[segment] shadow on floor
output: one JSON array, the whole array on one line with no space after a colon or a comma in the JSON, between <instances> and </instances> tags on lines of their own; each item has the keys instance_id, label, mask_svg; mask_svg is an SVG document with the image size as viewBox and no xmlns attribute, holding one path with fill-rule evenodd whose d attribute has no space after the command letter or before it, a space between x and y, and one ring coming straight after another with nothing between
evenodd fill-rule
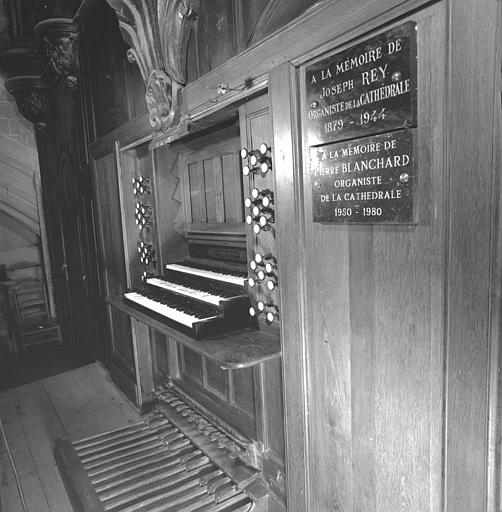
<instances>
[{"instance_id":1,"label":"shadow on floor","mask_svg":"<svg viewBox=\"0 0 502 512\"><path fill-rule=\"evenodd\" d=\"M46 346L35 350L31 350L20 354L16 357L10 356L5 356L1 358L0 367L0 391L13 388L70 370L74 367L66 355L59 346Z\"/></svg>"}]
</instances>

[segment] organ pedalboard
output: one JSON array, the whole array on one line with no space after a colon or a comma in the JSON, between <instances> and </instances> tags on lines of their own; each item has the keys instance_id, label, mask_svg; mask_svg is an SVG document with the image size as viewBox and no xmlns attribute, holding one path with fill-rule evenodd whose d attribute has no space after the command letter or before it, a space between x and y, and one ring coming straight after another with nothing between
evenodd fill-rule
<instances>
[{"instance_id":1,"label":"organ pedalboard","mask_svg":"<svg viewBox=\"0 0 502 512\"><path fill-rule=\"evenodd\" d=\"M133 512L139 510L154 512L263 512L268 510L268 489L262 477L261 466L261 445L245 438L198 406L173 385L167 384L156 391L157 403L153 413L144 421L73 442L66 439L57 439L55 446L56 460L73 505L83 512Z\"/></svg>"}]
</instances>

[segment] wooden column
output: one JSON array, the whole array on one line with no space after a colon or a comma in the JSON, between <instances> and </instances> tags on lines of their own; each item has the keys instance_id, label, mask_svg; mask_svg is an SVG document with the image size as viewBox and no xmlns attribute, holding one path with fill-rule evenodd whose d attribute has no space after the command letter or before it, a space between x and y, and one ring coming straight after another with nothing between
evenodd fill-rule
<instances>
[{"instance_id":1,"label":"wooden column","mask_svg":"<svg viewBox=\"0 0 502 512\"><path fill-rule=\"evenodd\" d=\"M303 310L303 301L305 254L304 246L302 181L301 164L298 148L298 90L296 70L291 64L285 63L271 71L269 78L270 103L273 122L273 151L274 171L276 179L277 257L280 263L278 268L282 299L280 304L282 345L284 413L286 449L287 501L290 510L308 510L309 486L308 477L307 438L308 431L307 414L308 389L307 391L306 345Z\"/></svg>"}]
</instances>

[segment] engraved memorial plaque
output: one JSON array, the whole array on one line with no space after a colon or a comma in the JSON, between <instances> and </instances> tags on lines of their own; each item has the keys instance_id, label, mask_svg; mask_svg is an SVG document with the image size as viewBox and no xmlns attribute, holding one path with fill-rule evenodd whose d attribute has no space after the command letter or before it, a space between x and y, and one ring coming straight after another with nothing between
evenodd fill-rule
<instances>
[{"instance_id":1,"label":"engraved memorial plaque","mask_svg":"<svg viewBox=\"0 0 502 512\"><path fill-rule=\"evenodd\" d=\"M310 168L312 184L313 212L313 222L358 223L413 223L413 191L415 182L414 133L409 130L400 130L395 132L310 148Z\"/></svg>"},{"instance_id":2,"label":"engraved memorial plaque","mask_svg":"<svg viewBox=\"0 0 502 512\"><path fill-rule=\"evenodd\" d=\"M417 85L416 56L416 23L407 22L306 68L306 87L307 97L304 118L309 146L394 130L416 126L416 89Z\"/></svg>"}]
</instances>

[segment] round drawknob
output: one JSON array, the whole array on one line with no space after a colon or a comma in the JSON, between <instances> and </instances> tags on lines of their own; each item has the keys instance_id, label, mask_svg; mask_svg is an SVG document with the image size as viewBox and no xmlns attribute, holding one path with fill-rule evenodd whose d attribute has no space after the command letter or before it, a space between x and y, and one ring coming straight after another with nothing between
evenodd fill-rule
<instances>
[{"instance_id":1,"label":"round drawknob","mask_svg":"<svg viewBox=\"0 0 502 512\"><path fill-rule=\"evenodd\" d=\"M257 269L258 265L256 261L254 260L253 260L249 263L249 268L250 266L251 270L255 271Z\"/></svg>"},{"instance_id":2,"label":"round drawknob","mask_svg":"<svg viewBox=\"0 0 502 512\"><path fill-rule=\"evenodd\" d=\"M254 217L258 217L261 211L259 207L256 205L252 208L251 212Z\"/></svg>"},{"instance_id":3,"label":"round drawknob","mask_svg":"<svg viewBox=\"0 0 502 512\"><path fill-rule=\"evenodd\" d=\"M277 284L276 280L274 279L268 279L266 283L266 286L269 291L273 291L276 288Z\"/></svg>"},{"instance_id":4,"label":"round drawknob","mask_svg":"<svg viewBox=\"0 0 502 512\"><path fill-rule=\"evenodd\" d=\"M245 220L246 224L251 225L253 222L253 216L251 215L247 215Z\"/></svg>"},{"instance_id":5,"label":"round drawknob","mask_svg":"<svg viewBox=\"0 0 502 512\"><path fill-rule=\"evenodd\" d=\"M254 261L258 263L258 264L262 263L263 259L263 255L262 257L261 253L256 253L254 257Z\"/></svg>"},{"instance_id":6,"label":"round drawknob","mask_svg":"<svg viewBox=\"0 0 502 512\"><path fill-rule=\"evenodd\" d=\"M267 323L270 324L279 316L279 312L277 306L273 304L267 304L267 310L266 308L265 318Z\"/></svg>"},{"instance_id":7,"label":"round drawknob","mask_svg":"<svg viewBox=\"0 0 502 512\"><path fill-rule=\"evenodd\" d=\"M241 160L242 159L244 159L248 157L249 155L249 150L248 152L247 148L242 148L240 151Z\"/></svg>"},{"instance_id":8,"label":"round drawknob","mask_svg":"<svg viewBox=\"0 0 502 512\"><path fill-rule=\"evenodd\" d=\"M257 310L253 307L251 306L249 309L249 315L252 317L256 317L258 314Z\"/></svg>"},{"instance_id":9,"label":"round drawknob","mask_svg":"<svg viewBox=\"0 0 502 512\"><path fill-rule=\"evenodd\" d=\"M276 315L271 311L267 311L265 318L266 318L266 322L269 324L273 323L273 322L275 319Z\"/></svg>"},{"instance_id":10,"label":"round drawknob","mask_svg":"<svg viewBox=\"0 0 502 512\"><path fill-rule=\"evenodd\" d=\"M256 281L253 277L249 277L248 280L248 286L252 288L256 286Z\"/></svg>"},{"instance_id":11,"label":"round drawknob","mask_svg":"<svg viewBox=\"0 0 502 512\"><path fill-rule=\"evenodd\" d=\"M254 167L255 166L257 165L259 161L258 156L254 153L252 154L251 154L249 159L250 165Z\"/></svg>"},{"instance_id":12,"label":"round drawknob","mask_svg":"<svg viewBox=\"0 0 502 512\"><path fill-rule=\"evenodd\" d=\"M256 306L258 310L258 311L263 312L265 309L265 303L262 301L258 301Z\"/></svg>"},{"instance_id":13,"label":"round drawknob","mask_svg":"<svg viewBox=\"0 0 502 512\"><path fill-rule=\"evenodd\" d=\"M258 281L262 281L264 280L266 276L264 271L263 270L259 270L256 272L256 276Z\"/></svg>"},{"instance_id":14,"label":"round drawknob","mask_svg":"<svg viewBox=\"0 0 502 512\"><path fill-rule=\"evenodd\" d=\"M250 174L251 170L249 166L248 165L244 165L242 169L242 172L244 176L248 176Z\"/></svg>"},{"instance_id":15,"label":"round drawknob","mask_svg":"<svg viewBox=\"0 0 502 512\"><path fill-rule=\"evenodd\" d=\"M266 143L263 142L260 146L259 148L259 152L263 155L266 155L270 148L269 147Z\"/></svg>"},{"instance_id":16,"label":"round drawknob","mask_svg":"<svg viewBox=\"0 0 502 512\"><path fill-rule=\"evenodd\" d=\"M271 162L269 158L264 158L260 160L260 170L263 175L267 174L271 169Z\"/></svg>"},{"instance_id":17,"label":"round drawknob","mask_svg":"<svg viewBox=\"0 0 502 512\"><path fill-rule=\"evenodd\" d=\"M274 262L270 261L267 261L265 264L264 269L265 267L265 271L267 274L271 274L274 272L275 266Z\"/></svg>"},{"instance_id":18,"label":"round drawknob","mask_svg":"<svg viewBox=\"0 0 502 512\"><path fill-rule=\"evenodd\" d=\"M247 197L248 198L245 198L244 204L246 208L250 208L251 207L253 203L251 198Z\"/></svg>"}]
</instances>

